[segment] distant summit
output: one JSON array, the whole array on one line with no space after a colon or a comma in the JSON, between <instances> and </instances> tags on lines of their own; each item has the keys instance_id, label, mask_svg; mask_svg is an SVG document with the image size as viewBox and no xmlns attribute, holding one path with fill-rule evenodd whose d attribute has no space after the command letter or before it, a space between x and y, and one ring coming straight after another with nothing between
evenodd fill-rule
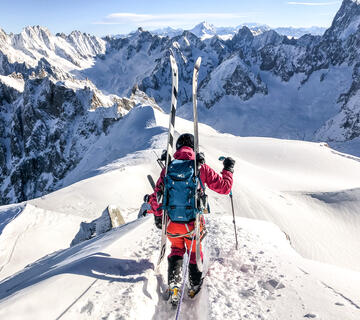
<instances>
[{"instance_id":1,"label":"distant summit","mask_svg":"<svg viewBox=\"0 0 360 320\"><path fill-rule=\"evenodd\" d=\"M217 34L217 30L215 26L205 21L203 21L194 27L193 29L189 30L191 32L203 40L207 38L210 38L216 35Z\"/></svg>"}]
</instances>

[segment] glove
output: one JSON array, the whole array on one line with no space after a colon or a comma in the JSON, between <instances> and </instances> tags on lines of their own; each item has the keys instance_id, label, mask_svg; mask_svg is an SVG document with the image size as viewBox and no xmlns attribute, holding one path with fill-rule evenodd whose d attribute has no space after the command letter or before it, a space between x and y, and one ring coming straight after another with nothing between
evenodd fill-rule
<instances>
[{"instance_id":1,"label":"glove","mask_svg":"<svg viewBox=\"0 0 360 320\"><path fill-rule=\"evenodd\" d=\"M223 161L224 169L225 170L226 170L232 173L234 172L234 170L235 160L230 157L228 157Z\"/></svg>"},{"instance_id":2,"label":"glove","mask_svg":"<svg viewBox=\"0 0 360 320\"><path fill-rule=\"evenodd\" d=\"M200 152L196 154L196 162L201 165L204 164L205 164L205 156L203 152Z\"/></svg>"},{"instance_id":3,"label":"glove","mask_svg":"<svg viewBox=\"0 0 360 320\"><path fill-rule=\"evenodd\" d=\"M161 155L160 160L165 162L166 160L167 150L163 150L162 154ZM171 155L169 155L169 164L171 161Z\"/></svg>"},{"instance_id":4,"label":"glove","mask_svg":"<svg viewBox=\"0 0 360 320\"><path fill-rule=\"evenodd\" d=\"M146 202L144 202L141 207L138 214L138 218L140 218L146 216L147 214L152 212L150 204Z\"/></svg>"},{"instance_id":5,"label":"glove","mask_svg":"<svg viewBox=\"0 0 360 320\"><path fill-rule=\"evenodd\" d=\"M143 196L145 197L143 199L144 203L148 203L150 198L150 196L151 195L147 194Z\"/></svg>"},{"instance_id":6,"label":"glove","mask_svg":"<svg viewBox=\"0 0 360 320\"><path fill-rule=\"evenodd\" d=\"M155 224L158 229L162 229L162 216L156 216L154 213L154 216Z\"/></svg>"}]
</instances>

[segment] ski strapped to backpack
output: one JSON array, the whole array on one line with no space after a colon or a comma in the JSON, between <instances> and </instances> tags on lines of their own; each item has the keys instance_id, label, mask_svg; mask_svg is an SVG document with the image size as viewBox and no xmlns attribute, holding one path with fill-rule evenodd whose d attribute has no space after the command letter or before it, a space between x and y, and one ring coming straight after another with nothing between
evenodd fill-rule
<instances>
[{"instance_id":1,"label":"ski strapped to backpack","mask_svg":"<svg viewBox=\"0 0 360 320\"><path fill-rule=\"evenodd\" d=\"M194 128L194 147L195 155L199 154L199 145L198 124L197 101L197 89L198 79L201 61L201 57L198 57L195 63L193 74L192 90L193 106ZM196 215L195 225L196 240L196 261L199 271L202 272L203 270L203 264L201 254L200 225L201 212L199 209ZM194 161L195 176L198 177L199 173L198 172L196 157L196 155ZM198 206L198 193L195 196L195 205Z\"/></svg>"},{"instance_id":2,"label":"ski strapped to backpack","mask_svg":"<svg viewBox=\"0 0 360 320\"><path fill-rule=\"evenodd\" d=\"M170 59L172 79L172 89L171 106L169 122L168 138L167 145L167 155L172 154L173 149L174 137L175 123L176 111L178 88L178 68L172 51L170 51ZM166 210L163 211L162 222L161 238L160 251L160 255L157 264L157 271L165 255L167 235L166 234L167 231L168 217ZM167 174L169 162L169 157L166 157L165 172L165 177Z\"/></svg>"}]
</instances>

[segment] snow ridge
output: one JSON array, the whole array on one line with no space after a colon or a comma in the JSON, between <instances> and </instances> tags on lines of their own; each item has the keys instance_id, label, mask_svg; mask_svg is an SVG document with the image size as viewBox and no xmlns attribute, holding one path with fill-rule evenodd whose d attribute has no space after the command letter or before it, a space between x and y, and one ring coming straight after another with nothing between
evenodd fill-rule
<instances>
[{"instance_id":1,"label":"snow ridge","mask_svg":"<svg viewBox=\"0 0 360 320\"><path fill-rule=\"evenodd\" d=\"M206 216L208 233L204 243L207 272L203 289L195 300L185 299L182 314L182 319L217 319L221 318L276 319L315 317L333 320L342 318L357 320L360 312L358 290L360 284L358 240L360 197L359 189L360 169L358 159L337 153L324 144L298 141L257 138L243 138L217 132L209 126L198 124L201 134L200 147L206 154L206 162L218 172L223 168L218 160L220 154L230 154L236 161L233 189L240 247L238 252L234 248L234 234L229 197L209 192L211 214ZM153 218L136 219L143 195L152 191L145 178L149 173L156 178L160 172L152 151L160 152L166 143L168 115L149 106L133 108L124 118L108 128L108 135L102 135L86 152L82 161L68 177L69 186L28 202L25 208L14 205L0 208L0 245L3 249L0 261L6 262L0 272L0 318L14 319L28 314L39 319L57 318L98 319L102 317L134 319L169 319L175 312L163 298L166 287L166 262L161 265L161 275L155 275L153 269L158 255L160 235L153 222ZM118 204L127 224L104 234L95 233L92 239L70 246L84 222L90 222L100 217L109 203ZM192 129L192 122L177 117L176 136Z\"/></svg>"}]
</instances>

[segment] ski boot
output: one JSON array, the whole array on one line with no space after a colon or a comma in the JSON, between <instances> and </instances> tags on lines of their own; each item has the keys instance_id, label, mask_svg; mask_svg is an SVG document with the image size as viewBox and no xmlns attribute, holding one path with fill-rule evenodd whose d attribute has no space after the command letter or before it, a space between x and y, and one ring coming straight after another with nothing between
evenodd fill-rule
<instances>
[{"instance_id":1,"label":"ski boot","mask_svg":"<svg viewBox=\"0 0 360 320\"><path fill-rule=\"evenodd\" d=\"M181 285L183 259L182 256L177 256L175 255L168 258L168 273L169 295L170 301L173 306L177 306L178 303L180 299L181 293L180 291Z\"/></svg>"},{"instance_id":2,"label":"ski boot","mask_svg":"<svg viewBox=\"0 0 360 320\"><path fill-rule=\"evenodd\" d=\"M179 287L176 286L172 287L170 285L169 289L169 293L170 303L175 307L177 306L181 296L181 293Z\"/></svg>"},{"instance_id":3,"label":"ski boot","mask_svg":"<svg viewBox=\"0 0 360 320\"><path fill-rule=\"evenodd\" d=\"M191 298L193 298L200 292L203 281L202 274L203 273L199 271L198 268L196 264L191 264L190 262L189 267L189 285L190 287L188 291L188 296Z\"/></svg>"}]
</instances>

